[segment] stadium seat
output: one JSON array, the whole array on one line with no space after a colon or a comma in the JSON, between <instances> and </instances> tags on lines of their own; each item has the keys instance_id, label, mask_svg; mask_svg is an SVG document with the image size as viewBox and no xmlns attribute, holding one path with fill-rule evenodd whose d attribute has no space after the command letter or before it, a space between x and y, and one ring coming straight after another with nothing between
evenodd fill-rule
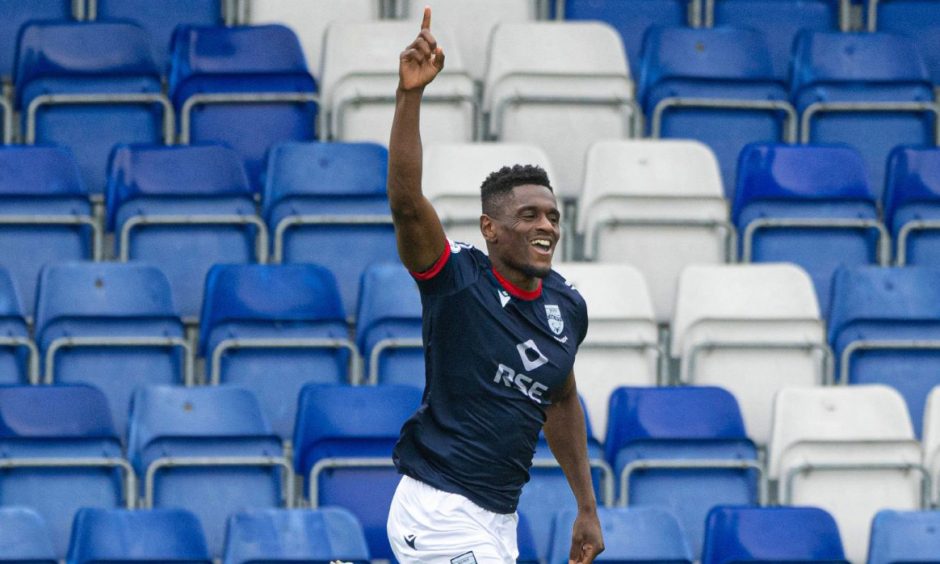
<instances>
[{"instance_id":1,"label":"stadium seat","mask_svg":"<svg viewBox=\"0 0 940 564\"><path fill-rule=\"evenodd\" d=\"M775 76L766 37L756 30L732 28L695 29L676 27L654 27L645 35L638 97L648 119L650 137L695 139L704 143L714 151L719 163L726 195L731 198L738 155L745 145L752 142L793 142L796 136L796 113L788 101L784 82Z\"/></svg>"},{"instance_id":2,"label":"stadium seat","mask_svg":"<svg viewBox=\"0 0 940 564\"><path fill-rule=\"evenodd\" d=\"M606 434L609 398L613 390L621 386L654 386L660 383L660 361L664 361L658 342L658 330L646 282L636 268L625 264L557 263L552 267L579 292L588 305L588 333L579 349L574 368L580 394L584 397L596 439L602 440Z\"/></svg>"},{"instance_id":3,"label":"stadium seat","mask_svg":"<svg viewBox=\"0 0 940 564\"><path fill-rule=\"evenodd\" d=\"M116 253L121 261L144 261L159 267L168 277L178 311L189 322L198 321L206 273L213 264L262 262L266 260L268 239L266 225L256 216L253 194L241 159L234 150L218 145L160 147L140 145L118 145L111 156L106 199L108 231L115 233Z\"/></svg>"},{"instance_id":4,"label":"stadium seat","mask_svg":"<svg viewBox=\"0 0 940 564\"><path fill-rule=\"evenodd\" d=\"M940 387L934 387L928 395L925 408L922 435L923 464L931 476L932 491L930 497L932 503L940 498Z\"/></svg>"},{"instance_id":5,"label":"stadium seat","mask_svg":"<svg viewBox=\"0 0 940 564\"><path fill-rule=\"evenodd\" d=\"M257 192L262 191L266 152L276 144L289 141L313 140L318 109L317 84L309 72L297 37L289 28L279 25L223 27L183 26L175 30L172 43L169 94L178 115L180 144L212 141L226 144L237 151L244 160L250 181Z\"/></svg>"},{"instance_id":6,"label":"stadium seat","mask_svg":"<svg viewBox=\"0 0 940 564\"><path fill-rule=\"evenodd\" d=\"M262 214L273 237L272 261L276 263L315 263L330 269L337 278L345 309L352 316L355 312L362 273L369 264L397 260L397 249L386 189L388 154L383 146L370 143L292 143L277 146L270 152L262 209Z\"/></svg>"},{"instance_id":7,"label":"stadium seat","mask_svg":"<svg viewBox=\"0 0 940 564\"><path fill-rule=\"evenodd\" d=\"M354 387L331 385L308 385L301 390L293 443L295 473L304 478L306 494L310 507L340 506L354 514L362 524L371 557L375 559L385 559L393 557L387 535L386 524L392 497L400 479L392 463L391 455L402 425L420 405L422 391L411 386Z\"/></svg>"},{"instance_id":8,"label":"stadium seat","mask_svg":"<svg viewBox=\"0 0 940 564\"><path fill-rule=\"evenodd\" d=\"M420 28L418 20L412 21L334 22L328 27L324 41L321 75L323 113L320 124L320 140L367 141L387 145L395 106L395 93L398 82L398 57L389 55L399 53L415 39ZM426 145L442 142L469 142L476 139L478 112L473 81L467 73L459 48L451 29L461 24L436 21L432 24L433 34L446 54L446 67L425 90L421 112L422 139Z\"/></svg>"},{"instance_id":9,"label":"stadium seat","mask_svg":"<svg viewBox=\"0 0 940 564\"><path fill-rule=\"evenodd\" d=\"M935 128L938 110L933 100L933 91L926 68L914 42L906 37L883 33L848 33L803 31L794 43L791 83L791 101L801 117L800 139L801 143L846 143L858 149L867 164L869 181L880 198L888 155L895 146L902 144L936 145L937 141Z\"/></svg>"},{"instance_id":10,"label":"stadium seat","mask_svg":"<svg viewBox=\"0 0 940 564\"><path fill-rule=\"evenodd\" d=\"M651 140L617 141L598 141L591 147L587 156L584 185L578 208L578 233L582 236L585 258L602 262L626 262L635 266L647 277L657 322L668 323L672 317L678 279L682 269L689 263L720 263L734 260L734 230L729 221L729 207L723 196L722 181L714 153L700 142L685 140Z\"/></svg>"},{"instance_id":11,"label":"stadium seat","mask_svg":"<svg viewBox=\"0 0 940 564\"><path fill-rule=\"evenodd\" d=\"M229 517L223 564L282 563L343 561L353 564L369 564L370 558L362 527L354 515L340 507L329 507L310 510L262 509L236 513Z\"/></svg>"},{"instance_id":12,"label":"stadium seat","mask_svg":"<svg viewBox=\"0 0 940 564\"><path fill-rule=\"evenodd\" d=\"M133 22L148 32L154 60L163 74L167 73L170 57L170 45L174 29L179 25L201 25L208 26L221 25L231 21L233 15L226 14L226 7L235 3L231 0L164 0L158 3L147 0L88 0L88 20L120 20Z\"/></svg>"},{"instance_id":13,"label":"stadium seat","mask_svg":"<svg viewBox=\"0 0 940 564\"><path fill-rule=\"evenodd\" d=\"M3 0L0 4L0 38L3 38L0 47L0 79L4 83L10 83L14 74L16 50L19 30L26 23L33 20L56 20L69 21L76 17L80 19L83 13L73 14L73 8L83 8L83 2L76 3L71 0L33 0L27 3L20 0Z\"/></svg>"},{"instance_id":14,"label":"stadium seat","mask_svg":"<svg viewBox=\"0 0 940 564\"><path fill-rule=\"evenodd\" d=\"M814 506L829 512L835 520L842 537L846 559L852 562L864 562L872 517L882 508L917 509L926 503L926 482L922 472L920 446L915 438L903 399L895 390L881 385L783 389L776 395L773 413L774 421L771 441L768 450L768 476L778 482L778 500L781 505Z\"/></svg>"},{"instance_id":15,"label":"stadium seat","mask_svg":"<svg viewBox=\"0 0 940 564\"><path fill-rule=\"evenodd\" d=\"M275 433L288 440L293 430L298 394L303 385L312 382L345 383L358 380L358 354L355 346L349 338L344 311L333 275L323 267L307 264L299 265L216 265L210 270L206 280L205 298L200 327L200 354L207 359L207 373L209 384L236 384L254 391Z\"/></svg>"},{"instance_id":16,"label":"stadium seat","mask_svg":"<svg viewBox=\"0 0 940 564\"><path fill-rule=\"evenodd\" d=\"M657 507L602 508L597 510L603 533L605 549L596 561L624 564L632 563L689 564L696 560L692 555L678 521L670 511ZM550 564L568 564L571 544L571 531L578 512L569 509L558 512L555 518Z\"/></svg>"},{"instance_id":17,"label":"stadium seat","mask_svg":"<svg viewBox=\"0 0 940 564\"><path fill-rule=\"evenodd\" d=\"M379 19L383 14L383 0L344 0L340 3L333 0L241 0L242 12L238 17L240 24L280 24L289 26L297 35L303 49L309 70L316 77L320 77L322 73L321 62L324 38L327 28L333 21L354 22L365 22Z\"/></svg>"},{"instance_id":18,"label":"stadium seat","mask_svg":"<svg viewBox=\"0 0 940 564\"><path fill-rule=\"evenodd\" d=\"M31 317L35 303L35 289L41 267L47 263L86 259L101 260L103 232L100 222L94 218L88 192L75 161L68 149L50 146L42 147L9 146L0 149L0 245L5 250L0 256L0 266L8 270L21 296L25 314Z\"/></svg>"},{"instance_id":19,"label":"stadium seat","mask_svg":"<svg viewBox=\"0 0 940 564\"><path fill-rule=\"evenodd\" d=\"M72 23L36 22L23 27L19 37L16 67L14 104L23 119L23 142L28 145L49 143L69 147L76 158L85 185L91 194L100 195L105 190L107 160L114 143L173 143L174 112L162 90L160 72L152 58L148 34L137 25L120 22L90 22Z\"/></svg>"},{"instance_id":20,"label":"stadium seat","mask_svg":"<svg viewBox=\"0 0 940 564\"><path fill-rule=\"evenodd\" d=\"M425 382L425 362L422 338L422 310L420 294L414 280L404 267L397 263L379 263L371 265L363 274L359 301L356 330L357 345L368 368L366 381L371 384L396 384L411 385L423 389Z\"/></svg>"},{"instance_id":21,"label":"stadium seat","mask_svg":"<svg viewBox=\"0 0 940 564\"><path fill-rule=\"evenodd\" d=\"M621 39L613 27L599 22L536 22L498 25L490 37L487 66L483 89L483 111L486 117L487 138L494 141L534 144L542 148L551 159L556 177L552 179L556 195L563 200L575 199L581 194L585 154L592 143L601 139L633 137L641 120L632 93L633 85Z\"/></svg>"},{"instance_id":22,"label":"stadium seat","mask_svg":"<svg viewBox=\"0 0 940 564\"><path fill-rule=\"evenodd\" d=\"M0 507L0 562L7 564L57 564L56 556L46 523L42 516L32 509L27 507Z\"/></svg>"},{"instance_id":23,"label":"stadium seat","mask_svg":"<svg viewBox=\"0 0 940 564\"><path fill-rule=\"evenodd\" d=\"M484 75L487 56L487 43L494 27L499 24L532 22L538 18L539 4L540 0L476 0L470 3L463 0L404 0L399 2L400 12L398 16L410 22L416 23L421 21L424 6L429 6L433 9L432 33L440 23L454 30L453 38L459 50L468 73L476 82L482 82ZM443 45L449 63L448 45Z\"/></svg>"},{"instance_id":24,"label":"stadium seat","mask_svg":"<svg viewBox=\"0 0 940 564\"><path fill-rule=\"evenodd\" d=\"M914 265L940 267L939 223L940 215L940 149L929 147L899 146L892 151L889 157L884 196L884 221L893 239L895 263L899 266Z\"/></svg>"},{"instance_id":25,"label":"stadium seat","mask_svg":"<svg viewBox=\"0 0 940 564\"><path fill-rule=\"evenodd\" d=\"M179 508L128 511L130 510L83 508L76 514L66 564L96 564L104 562L116 564L130 563L177 562L191 564L212 564L201 524L193 513Z\"/></svg>"},{"instance_id":26,"label":"stadium seat","mask_svg":"<svg viewBox=\"0 0 940 564\"><path fill-rule=\"evenodd\" d=\"M820 509L812 507L749 507L719 506L712 509L707 518L705 538L701 564L730 564L738 562L819 562L846 563L838 528L832 516Z\"/></svg>"},{"instance_id":27,"label":"stadium seat","mask_svg":"<svg viewBox=\"0 0 940 564\"><path fill-rule=\"evenodd\" d=\"M21 307L17 291L7 271L0 266L0 384L37 384L39 375L39 358L37 349L30 338L27 323Z\"/></svg>"},{"instance_id":28,"label":"stadium seat","mask_svg":"<svg viewBox=\"0 0 940 564\"><path fill-rule=\"evenodd\" d=\"M848 30L851 24L852 0L807 0L799 2L778 2L774 0L711 0L704 3L704 22L706 27L724 26L755 29L764 34L767 40L773 66L774 76L781 80L788 80L792 46L795 38L801 30L833 31Z\"/></svg>"},{"instance_id":29,"label":"stadium seat","mask_svg":"<svg viewBox=\"0 0 940 564\"><path fill-rule=\"evenodd\" d=\"M131 408L127 450L128 456L138 475L143 508L182 508L193 512L203 524L211 558L221 558L226 520L234 512L252 508L290 507L293 503L293 474L288 460L284 457L280 438L272 432L257 400L250 391L233 387L200 387L146 386L136 390Z\"/></svg>"},{"instance_id":30,"label":"stadium seat","mask_svg":"<svg viewBox=\"0 0 940 564\"><path fill-rule=\"evenodd\" d=\"M634 0L551 0L563 7L557 17L569 21L597 20L610 25L617 30L623 42L627 58L631 66L631 74L639 77L642 42L647 29L656 26L679 26L692 25L697 26L700 15L698 9L699 3L686 0L656 0L652 1Z\"/></svg>"},{"instance_id":31,"label":"stadium seat","mask_svg":"<svg viewBox=\"0 0 940 564\"><path fill-rule=\"evenodd\" d=\"M832 361L812 284L805 272L791 264L766 264L768 265L690 266L685 269L679 284L675 316L672 325L670 353L680 361L680 380L683 384L721 386L734 395L740 407L748 437L764 446L770 437L771 413L774 395L781 387L822 385L831 382Z\"/></svg>"},{"instance_id":32,"label":"stadium seat","mask_svg":"<svg viewBox=\"0 0 940 564\"><path fill-rule=\"evenodd\" d=\"M73 517L81 507L133 507L136 497L132 489L134 473L127 461L122 458L121 440L113 425L105 397L97 390L89 386L1 386L0 391L0 503L5 506L28 506L43 517L48 526L54 549L54 559L63 559L66 554ZM6 525L0 525L0 534L7 535Z\"/></svg>"},{"instance_id":33,"label":"stadium seat","mask_svg":"<svg viewBox=\"0 0 940 564\"><path fill-rule=\"evenodd\" d=\"M532 533L527 514L523 511L517 511L518 520L517 523L517 547L519 552L517 560L517 564L541 564L536 541Z\"/></svg>"},{"instance_id":34,"label":"stadium seat","mask_svg":"<svg viewBox=\"0 0 940 564\"><path fill-rule=\"evenodd\" d=\"M865 5L868 31L877 31L901 34L910 37L915 43L926 65L934 86L940 84L940 23L940 16L934 4L918 0L866 0Z\"/></svg>"},{"instance_id":35,"label":"stadium seat","mask_svg":"<svg viewBox=\"0 0 940 564\"><path fill-rule=\"evenodd\" d=\"M70 262L47 265L40 274L35 319L35 340L43 361L43 376L46 383L86 383L99 387L108 399L116 427L122 435L126 425L128 406L134 389L141 384L178 383L193 383L193 355L189 343L185 340L183 323L176 313L167 279L157 268L142 264Z\"/></svg>"},{"instance_id":36,"label":"stadium seat","mask_svg":"<svg viewBox=\"0 0 940 564\"><path fill-rule=\"evenodd\" d=\"M747 437L737 404L733 396L721 388L701 387L637 388L623 387L613 392L610 402L608 429L605 444L606 455L620 481L619 505L633 507L658 506L670 510L679 520L695 560L701 554L706 516L714 505L757 505L765 499L762 468L757 459L757 449Z\"/></svg>"},{"instance_id":37,"label":"stadium seat","mask_svg":"<svg viewBox=\"0 0 940 564\"><path fill-rule=\"evenodd\" d=\"M868 267L837 272L833 286L833 305L828 327L828 339L836 360L837 383L846 384L886 384L898 390L905 400L915 434L920 435L926 398L932 388L940 383L940 293L940 270L917 267L887 269Z\"/></svg>"},{"instance_id":38,"label":"stadium seat","mask_svg":"<svg viewBox=\"0 0 940 564\"><path fill-rule=\"evenodd\" d=\"M742 262L792 262L804 268L813 280L823 317L828 317L833 276L837 268L876 264L887 266L890 254L889 234L879 220L877 199L866 177L865 165L859 153L850 147L753 144L745 147L740 156L732 216L740 237Z\"/></svg>"},{"instance_id":39,"label":"stadium seat","mask_svg":"<svg viewBox=\"0 0 940 564\"><path fill-rule=\"evenodd\" d=\"M538 165L546 171L550 182L554 185L556 178L548 157L543 150L533 145L505 143L438 143L428 145L424 149L422 184L424 193L434 206L450 241L469 243L486 253L487 248L480 229L481 203L481 185L489 175L505 166L520 164Z\"/></svg>"},{"instance_id":40,"label":"stadium seat","mask_svg":"<svg viewBox=\"0 0 940 564\"><path fill-rule=\"evenodd\" d=\"M940 538L937 534L937 530L940 525L940 511L905 511L883 510L877 513L872 522L867 564L888 564L936 561L940 552Z\"/></svg>"}]
</instances>

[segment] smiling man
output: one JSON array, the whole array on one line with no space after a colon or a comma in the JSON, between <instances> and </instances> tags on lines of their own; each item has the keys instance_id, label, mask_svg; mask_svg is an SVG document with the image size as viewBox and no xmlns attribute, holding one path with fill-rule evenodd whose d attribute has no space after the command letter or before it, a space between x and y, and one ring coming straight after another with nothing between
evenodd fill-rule
<instances>
[{"instance_id":1,"label":"smiling man","mask_svg":"<svg viewBox=\"0 0 940 564\"><path fill-rule=\"evenodd\" d=\"M426 7L420 34L400 55L400 80L389 148L388 192L400 258L416 279L422 296L426 383L421 407L404 425L394 453L395 465L403 475L389 513L388 536L399 562L459 564L516 562L516 509L542 428L578 502L569 559L589 563L604 549L587 454L585 422L572 371L575 354L587 331L587 308L581 296L550 268L560 236L560 214L547 174L539 167L518 165L496 171L483 181L481 227L489 256L471 246L447 241L437 213L421 191L422 163L419 116L423 90L444 67L444 55L430 31L430 9Z\"/></svg>"}]
</instances>

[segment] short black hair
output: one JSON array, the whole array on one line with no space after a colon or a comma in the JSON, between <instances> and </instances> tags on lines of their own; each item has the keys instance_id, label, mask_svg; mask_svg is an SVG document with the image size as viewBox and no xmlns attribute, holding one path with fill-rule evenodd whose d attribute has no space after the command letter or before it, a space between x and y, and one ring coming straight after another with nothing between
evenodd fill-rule
<instances>
[{"instance_id":1,"label":"short black hair","mask_svg":"<svg viewBox=\"0 0 940 564\"><path fill-rule=\"evenodd\" d=\"M545 169L535 165L524 165L516 164L511 167L505 166L489 175L483 182L481 186L481 196L483 212L489 215L496 200L509 193L513 188L523 185L534 185L543 186L554 192Z\"/></svg>"}]
</instances>

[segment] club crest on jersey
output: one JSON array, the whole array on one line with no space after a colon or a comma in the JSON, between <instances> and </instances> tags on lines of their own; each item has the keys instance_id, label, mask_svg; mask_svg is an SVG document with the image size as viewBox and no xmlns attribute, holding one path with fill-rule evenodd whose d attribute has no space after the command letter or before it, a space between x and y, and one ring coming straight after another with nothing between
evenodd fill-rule
<instances>
[{"instance_id":1,"label":"club crest on jersey","mask_svg":"<svg viewBox=\"0 0 940 564\"><path fill-rule=\"evenodd\" d=\"M545 309L549 327L555 335L560 335L564 329L564 322L561 316L560 306L556 305L550 305L546 304Z\"/></svg>"}]
</instances>

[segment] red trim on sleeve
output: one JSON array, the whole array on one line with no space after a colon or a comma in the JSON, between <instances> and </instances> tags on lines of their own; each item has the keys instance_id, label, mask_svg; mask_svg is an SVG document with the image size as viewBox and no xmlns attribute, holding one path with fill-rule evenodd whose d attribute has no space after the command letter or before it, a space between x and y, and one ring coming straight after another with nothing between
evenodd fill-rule
<instances>
[{"instance_id":1,"label":"red trim on sleeve","mask_svg":"<svg viewBox=\"0 0 940 564\"><path fill-rule=\"evenodd\" d=\"M445 240L445 248L441 255L429 269L419 273L417 272L410 272L415 279L422 281L430 280L440 272L446 264L451 254L450 242Z\"/></svg>"},{"instance_id":2,"label":"red trim on sleeve","mask_svg":"<svg viewBox=\"0 0 940 564\"><path fill-rule=\"evenodd\" d=\"M529 301L537 299L542 294L542 281L539 279L538 286L535 290L529 291L524 290L516 286L499 274L495 268L491 270L496 278L508 293L518 298Z\"/></svg>"}]
</instances>

